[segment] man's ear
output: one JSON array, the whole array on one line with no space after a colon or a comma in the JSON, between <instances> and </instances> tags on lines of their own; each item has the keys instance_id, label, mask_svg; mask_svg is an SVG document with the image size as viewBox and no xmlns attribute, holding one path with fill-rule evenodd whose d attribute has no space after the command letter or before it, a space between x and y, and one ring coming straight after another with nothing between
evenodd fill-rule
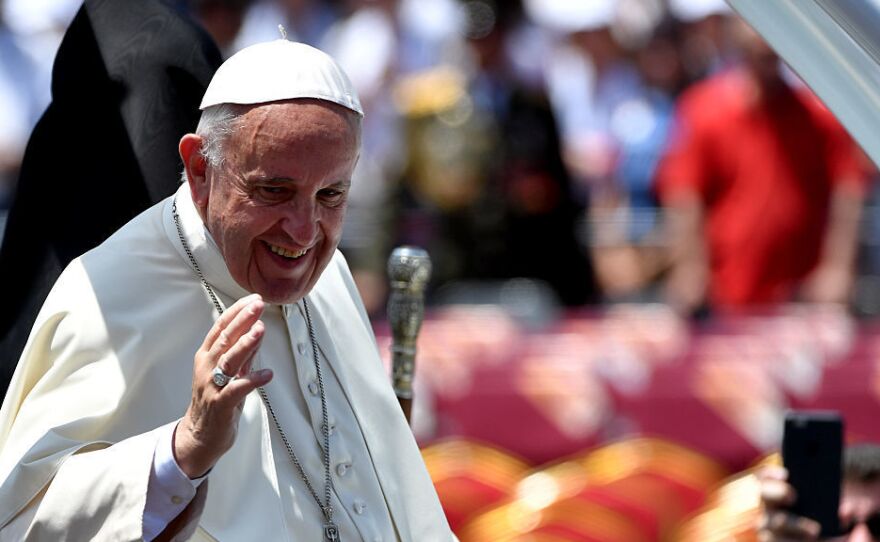
<instances>
[{"instance_id":1,"label":"man's ear","mask_svg":"<svg viewBox=\"0 0 880 542\"><path fill-rule=\"evenodd\" d=\"M207 166L206 161L200 150L202 143L202 137L191 133L183 136L179 144L179 153L182 159L193 200L197 208L202 209L207 206L210 189L206 174L206 170Z\"/></svg>"}]
</instances>

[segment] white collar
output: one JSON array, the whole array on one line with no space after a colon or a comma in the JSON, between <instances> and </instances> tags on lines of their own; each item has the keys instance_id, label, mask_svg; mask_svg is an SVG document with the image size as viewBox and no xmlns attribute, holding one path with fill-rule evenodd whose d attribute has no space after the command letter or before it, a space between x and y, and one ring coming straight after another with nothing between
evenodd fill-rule
<instances>
[{"instance_id":1,"label":"white collar","mask_svg":"<svg viewBox=\"0 0 880 542\"><path fill-rule=\"evenodd\" d=\"M236 282L231 275L219 249L201 218L192 199L188 184L183 183L173 197L176 203L182 233L191 252L205 278L211 287L234 300L247 296L251 293ZM166 231L172 239L175 246L188 265L192 268L192 264L181 243L171 211L172 206L170 201L165 211L165 219Z\"/></svg>"}]
</instances>

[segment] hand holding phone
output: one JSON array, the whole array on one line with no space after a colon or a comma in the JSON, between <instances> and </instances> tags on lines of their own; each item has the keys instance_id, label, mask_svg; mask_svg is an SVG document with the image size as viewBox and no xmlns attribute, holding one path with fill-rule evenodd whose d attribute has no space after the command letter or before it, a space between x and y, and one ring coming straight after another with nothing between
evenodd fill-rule
<instances>
[{"instance_id":1,"label":"hand holding phone","mask_svg":"<svg viewBox=\"0 0 880 542\"><path fill-rule=\"evenodd\" d=\"M816 520L821 526L821 538L841 534L838 511L841 491L842 461L843 421L838 413L830 411L791 411L786 414L782 447L783 463L789 474L788 482L795 489L796 497L790 512Z\"/></svg>"}]
</instances>

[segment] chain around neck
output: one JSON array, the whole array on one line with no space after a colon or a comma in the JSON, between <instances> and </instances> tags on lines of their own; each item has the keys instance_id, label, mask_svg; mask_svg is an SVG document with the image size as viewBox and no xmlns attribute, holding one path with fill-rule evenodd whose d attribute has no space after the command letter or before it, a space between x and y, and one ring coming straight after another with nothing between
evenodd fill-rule
<instances>
[{"instance_id":1,"label":"chain around neck","mask_svg":"<svg viewBox=\"0 0 880 542\"><path fill-rule=\"evenodd\" d=\"M328 524L332 524L333 511L331 503L332 479L330 473L330 430L329 426L327 404L318 352L316 339L311 320L309 306L305 296L302 300L308 330L317 377L322 410L322 426L323 448L322 462L324 467L325 489L323 502L314 488L283 430L272 406L267 392L264 387L258 387L258 392L289 455L304 483L322 512ZM223 313L224 309L213 289L204 276L184 236L177 209L176 196L172 202L172 214L180 241L191 264L219 315Z\"/></svg>"}]
</instances>

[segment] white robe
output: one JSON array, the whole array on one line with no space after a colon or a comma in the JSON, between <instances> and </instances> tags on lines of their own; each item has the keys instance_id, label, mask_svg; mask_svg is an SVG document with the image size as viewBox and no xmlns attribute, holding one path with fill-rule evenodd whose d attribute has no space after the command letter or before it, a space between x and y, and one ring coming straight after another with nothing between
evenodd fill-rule
<instances>
[{"instance_id":1,"label":"white robe","mask_svg":"<svg viewBox=\"0 0 880 542\"><path fill-rule=\"evenodd\" d=\"M40 312L0 412L0 540L27 535L35 540L139 540L156 428L176 421L185 411L191 396L192 358L218 315L187 260L172 219L170 197L137 217L99 247L72 262L59 279ZM335 516L352 538L433 542L453 539L414 439L398 405L378 355L372 331L344 259L338 252L307 297L322 363L332 426L339 426L332 439ZM254 392L246 400L235 445L219 461L183 516L177 540L321 540L323 518L286 455L260 397ZM320 421L316 422L310 383L315 371L299 305L266 308L267 332L255 365L272 367L277 374L267 389L281 422L319 494L323 494ZM248 293L235 283L197 216L185 185L176 193L186 239L206 277L226 306Z\"/></svg>"}]
</instances>

